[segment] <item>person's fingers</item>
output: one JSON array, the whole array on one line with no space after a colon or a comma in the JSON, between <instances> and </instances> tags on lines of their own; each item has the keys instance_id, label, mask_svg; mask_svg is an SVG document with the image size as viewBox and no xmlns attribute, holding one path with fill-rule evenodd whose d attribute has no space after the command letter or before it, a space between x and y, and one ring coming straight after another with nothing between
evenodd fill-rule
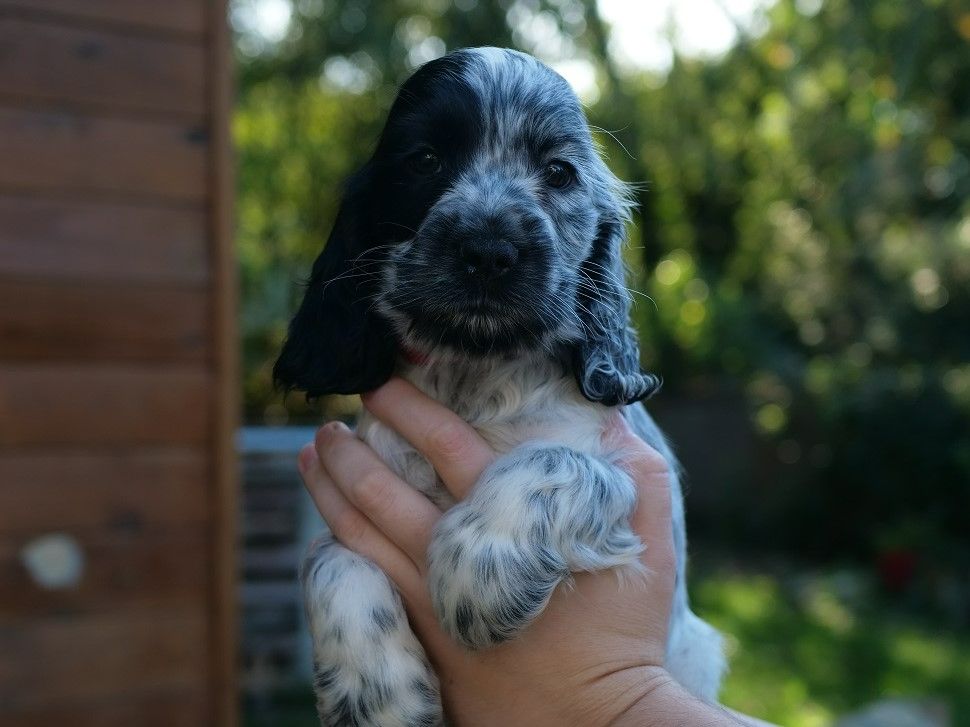
<instances>
[{"instance_id":1,"label":"person's fingers","mask_svg":"<svg viewBox=\"0 0 970 727\"><path fill-rule=\"evenodd\" d=\"M408 612L412 627L431 656L447 654L459 648L441 628L432 608L426 580L408 555L400 550L346 499L320 462L315 443L311 442L304 446L299 455L299 465L305 484L322 516L335 536L343 545L368 558L384 571L398 587Z\"/></svg>"},{"instance_id":2,"label":"person's fingers","mask_svg":"<svg viewBox=\"0 0 970 727\"><path fill-rule=\"evenodd\" d=\"M671 476L669 463L655 450L633 432L624 418L618 413L608 424L605 436L611 448L618 453L620 466L624 468L637 485L638 497L637 507L631 519L631 525L647 546L644 555L644 560L653 565L664 565L673 558L672 528L671 524L672 504L670 488Z\"/></svg>"},{"instance_id":3,"label":"person's fingers","mask_svg":"<svg viewBox=\"0 0 970 727\"><path fill-rule=\"evenodd\" d=\"M321 515L336 539L346 547L368 558L382 569L403 589L413 590L424 587L422 579L417 568L410 558L396 546L344 497L325 470L318 456L314 443L307 443L299 454L299 468L306 487Z\"/></svg>"},{"instance_id":4,"label":"person's fingers","mask_svg":"<svg viewBox=\"0 0 970 727\"><path fill-rule=\"evenodd\" d=\"M378 389L362 396L364 406L375 416L400 434L429 460L449 490L456 498L461 499L471 490L481 473L495 458L495 453L474 428L448 409L402 379L394 378Z\"/></svg>"},{"instance_id":5,"label":"person's fingers","mask_svg":"<svg viewBox=\"0 0 970 727\"><path fill-rule=\"evenodd\" d=\"M427 550L433 526L442 513L423 495L395 475L370 447L360 440L342 423L332 422L319 429L316 438L316 448L324 468L345 498L413 560L421 570L425 567Z\"/></svg>"}]
</instances>

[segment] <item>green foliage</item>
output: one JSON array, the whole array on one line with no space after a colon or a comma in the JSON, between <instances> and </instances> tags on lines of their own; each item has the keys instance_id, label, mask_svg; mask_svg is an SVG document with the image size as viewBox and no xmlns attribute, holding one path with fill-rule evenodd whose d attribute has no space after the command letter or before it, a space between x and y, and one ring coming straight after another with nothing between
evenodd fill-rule
<instances>
[{"instance_id":1,"label":"green foliage","mask_svg":"<svg viewBox=\"0 0 970 727\"><path fill-rule=\"evenodd\" d=\"M635 173L650 182L639 235L648 272L641 283L658 305L639 307L646 359L664 374L669 391L725 379L744 386L756 430L802 467L787 470L792 497L773 537L775 544L827 554L877 550L890 541L961 566L969 554L959 534L970 500L970 173L970 57L966 7L956 2L871 3L829 0L813 18L800 15L794 2L780 2L770 11L768 31L715 62L678 61L662 85L634 90L626 106L605 100L592 114L602 126L622 127L624 115L637 120L624 139L642 165Z\"/></svg>"},{"instance_id":2,"label":"green foliage","mask_svg":"<svg viewBox=\"0 0 970 727\"><path fill-rule=\"evenodd\" d=\"M289 319L298 302L302 284L334 218L339 200L339 183L362 159L381 122L379 109L368 98L331 92L308 80L294 84L260 83L243 94L238 105L234 133L240 153L237 210L237 247L241 270L244 403L250 417L274 419L287 415L271 385L271 367ZM289 402L298 414L304 411L298 400Z\"/></svg>"},{"instance_id":3,"label":"green foliage","mask_svg":"<svg viewBox=\"0 0 970 727\"><path fill-rule=\"evenodd\" d=\"M970 702L965 687L970 677L970 641L965 635L957 638L935 626L894 612L873 593L871 585L859 573L847 572L777 576L769 572L736 571L720 567L697 578L692 599L699 610L728 636L731 666L722 696L725 705L787 727L820 727L831 724L836 717L886 697L932 698L948 706L955 727L970 725Z\"/></svg>"},{"instance_id":4,"label":"green foliage","mask_svg":"<svg viewBox=\"0 0 970 727\"><path fill-rule=\"evenodd\" d=\"M723 58L701 61L678 57L667 75L621 73L606 52L608 32L591 1L516 2L508 14L499 3L298 1L289 35L276 46L263 47L240 35L240 92L235 134L239 150L239 241L242 270L245 406L250 421L284 421L312 416L295 396L284 407L269 385L269 370L307 270L326 238L339 199L339 182L368 155L396 85L414 63L445 48L486 43L530 46L510 21L523 6L552 19L576 56L590 60L599 80L600 99L588 109L592 123L616 133L601 139L619 176L640 183L640 213L631 232L631 285L654 299L636 297L645 366L665 376L665 398L721 391L740 392L747 404L751 428L770 457L733 474L721 519L741 541L815 554L869 558L889 550L916 552L925 578L966 573L970 556L963 531L970 502L970 11L963 0L828 0L812 13L807 1L779 0L769 12L764 30L744 39ZM350 401L326 402L327 411L346 411ZM717 431L697 434L716 443Z\"/></svg>"}]
</instances>

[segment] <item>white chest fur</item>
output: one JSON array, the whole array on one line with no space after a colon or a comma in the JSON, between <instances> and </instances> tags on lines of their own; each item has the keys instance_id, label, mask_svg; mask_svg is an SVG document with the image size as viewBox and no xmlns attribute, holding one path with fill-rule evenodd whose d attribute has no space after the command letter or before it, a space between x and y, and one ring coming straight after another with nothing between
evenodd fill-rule
<instances>
[{"instance_id":1,"label":"white chest fur","mask_svg":"<svg viewBox=\"0 0 970 727\"><path fill-rule=\"evenodd\" d=\"M583 398L574 380L552 361L537 358L529 360L463 362L459 364L443 361L419 365L406 365L401 371L402 376L431 397L443 404L473 426L498 453L504 453L525 442L545 442L564 445L581 452L598 455L603 452L601 437L605 421L612 410ZM443 507L454 502L428 462L404 439L365 412L360 419L357 432L399 476Z\"/></svg>"}]
</instances>

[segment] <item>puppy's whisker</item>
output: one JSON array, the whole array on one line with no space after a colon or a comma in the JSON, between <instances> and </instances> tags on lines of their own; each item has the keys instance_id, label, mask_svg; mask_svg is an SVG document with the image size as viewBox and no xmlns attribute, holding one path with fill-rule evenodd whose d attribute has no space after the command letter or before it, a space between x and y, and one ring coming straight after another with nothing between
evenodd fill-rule
<instances>
[{"instance_id":1,"label":"puppy's whisker","mask_svg":"<svg viewBox=\"0 0 970 727\"><path fill-rule=\"evenodd\" d=\"M635 161L635 157L630 152L627 148L613 132L597 125L589 124L590 129L606 134L613 139L613 140L623 151L630 159ZM629 127L625 127L621 129L616 130L622 132Z\"/></svg>"},{"instance_id":2,"label":"puppy's whisker","mask_svg":"<svg viewBox=\"0 0 970 727\"><path fill-rule=\"evenodd\" d=\"M418 231L404 224L391 221L383 221L379 223L378 222L378 226L392 226L400 228L416 236L418 233Z\"/></svg>"},{"instance_id":3,"label":"puppy's whisker","mask_svg":"<svg viewBox=\"0 0 970 727\"><path fill-rule=\"evenodd\" d=\"M621 283L617 283L618 287L624 290L630 294L639 296L651 302L658 311L659 307L654 298L641 291ZM580 268L579 271L586 279L588 283L581 281L576 281L583 287L594 291L598 291L596 284L587 272ZM600 268L612 277L613 273L603 266L593 261L586 260L586 263Z\"/></svg>"},{"instance_id":4,"label":"puppy's whisker","mask_svg":"<svg viewBox=\"0 0 970 727\"><path fill-rule=\"evenodd\" d=\"M364 271L356 272L350 270L329 280L324 283L321 293L325 293L328 288L334 283L345 280L356 278L365 278L370 277L374 274L369 271Z\"/></svg>"}]
</instances>

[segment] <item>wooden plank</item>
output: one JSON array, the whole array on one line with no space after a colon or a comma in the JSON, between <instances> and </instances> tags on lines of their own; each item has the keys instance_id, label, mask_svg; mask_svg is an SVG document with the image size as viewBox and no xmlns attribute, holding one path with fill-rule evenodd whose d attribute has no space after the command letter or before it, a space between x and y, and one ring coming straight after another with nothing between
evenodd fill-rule
<instances>
[{"instance_id":1,"label":"wooden plank","mask_svg":"<svg viewBox=\"0 0 970 727\"><path fill-rule=\"evenodd\" d=\"M210 373L201 368L184 366L164 367L49 365L0 365L0 447L74 446L205 445L211 436Z\"/></svg>"},{"instance_id":2,"label":"wooden plank","mask_svg":"<svg viewBox=\"0 0 970 727\"><path fill-rule=\"evenodd\" d=\"M36 706L52 706L65 700L95 699L139 689L190 689L205 681L207 649L205 605L201 600L193 604L160 608L122 609L91 615L68 615L40 618L29 621L0 619L0 705L11 712Z\"/></svg>"},{"instance_id":3,"label":"wooden plank","mask_svg":"<svg viewBox=\"0 0 970 727\"><path fill-rule=\"evenodd\" d=\"M213 647L210 652L211 723L219 727L232 727L239 723L237 657L238 648L237 575L237 522L240 511L237 460L234 439L238 425L240 379L238 371L237 303L236 297L238 285L233 240L234 185L230 129L232 114L233 55L228 26L228 0L206 0L206 10L211 31L209 53L211 148L209 163L213 274L213 330L215 334L214 359L215 392L212 401L212 448L214 475L212 491L214 520L213 556L216 567L212 584L209 622Z\"/></svg>"},{"instance_id":4,"label":"wooden plank","mask_svg":"<svg viewBox=\"0 0 970 727\"><path fill-rule=\"evenodd\" d=\"M67 112L40 111L0 106L0 185L19 190L38 190L64 192L90 192L153 196L172 200L199 201L205 198L207 184L206 159L207 131L190 123L171 123L88 116Z\"/></svg>"},{"instance_id":5,"label":"wooden plank","mask_svg":"<svg viewBox=\"0 0 970 727\"><path fill-rule=\"evenodd\" d=\"M140 287L116 284L51 283L0 279L0 349L5 359L62 359L79 360L102 359L132 359L197 361L205 359L208 346L208 296L204 290L164 286Z\"/></svg>"},{"instance_id":6,"label":"wooden plank","mask_svg":"<svg viewBox=\"0 0 970 727\"><path fill-rule=\"evenodd\" d=\"M132 204L118 204L0 195L0 274L54 278L143 282L204 283L208 275L206 215L203 210Z\"/></svg>"},{"instance_id":7,"label":"wooden plank","mask_svg":"<svg viewBox=\"0 0 970 727\"><path fill-rule=\"evenodd\" d=\"M19 617L29 621L46 615L90 613L148 605L171 606L197 601L206 590L210 564L206 556L206 533L203 525L164 532L148 532L133 522L126 532L117 528L112 532L88 531L69 533L83 555L83 571L77 584L68 588L50 589L36 583L22 560L22 549L33 541L29 536L0 541L0 621Z\"/></svg>"},{"instance_id":8,"label":"wooden plank","mask_svg":"<svg viewBox=\"0 0 970 727\"><path fill-rule=\"evenodd\" d=\"M201 689L177 689L173 690L152 690L145 694L135 694L113 695L105 699L71 701L55 705L37 705L24 711L9 712L0 707L0 723L5 727L51 727L57 725L69 725L73 727L185 727L202 727L206 725L207 701Z\"/></svg>"},{"instance_id":9,"label":"wooden plank","mask_svg":"<svg viewBox=\"0 0 970 727\"><path fill-rule=\"evenodd\" d=\"M187 525L200 525L206 521L209 511L208 493L209 465L203 450L165 449L106 453L46 451L27 454L0 454L0 538L60 530L70 531L100 529L109 532L130 532L133 528L149 531Z\"/></svg>"},{"instance_id":10,"label":"wooden plank","mask_svg":"<svg viewBox=\"0 0 970 727\"><path fill-rule=\"evenodd\" d=\"M0 10L28 12L32 15L55 19L66 18L121 24L153 30L201 35L205 29L205 5L197 0L0 0Z\"/></svg>"},{"instance_id":11,"label":"wooden plank","mask_svg":"<svg viewBox=\"0 0 970 727\"><path fill-rule=\"evenodd\" d=\"M205 290L155 286L151 287L114 284L52 283L0 279L0 350L6 360L99 360L200 361L205 359L208 349L208 296Z\"/></svg>"},{"instance_id":12,"label":"wooden plank","mask_svg":"<svg viewBox=\"0 0 970 727\"><path fill-rule=\"evenodd\" d=\"M116 32L51 25L28 20L0 17L0 94L30 101L55 102L59 105L89 105L121 111L139 111L185 114L198 118L205 113L204 47L199 43L140 37L127 37Z\"/></svg>"}]
</instances>

